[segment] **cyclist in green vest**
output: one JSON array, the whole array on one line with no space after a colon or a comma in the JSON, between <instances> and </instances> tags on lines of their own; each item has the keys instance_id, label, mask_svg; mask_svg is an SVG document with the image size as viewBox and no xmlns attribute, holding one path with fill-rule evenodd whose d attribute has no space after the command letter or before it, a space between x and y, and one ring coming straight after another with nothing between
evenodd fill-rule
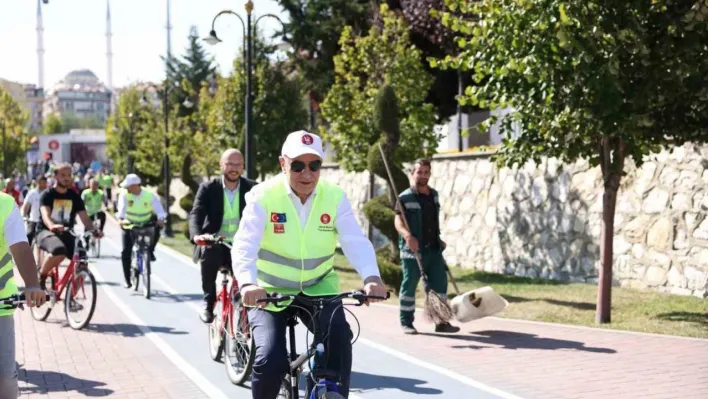
<instances>
[{"instance_id":1,"label":"cyclist in green vest","mask_svg":"<svg viewBox=\"0 0 708 399\"><path fill-rule=\"evenodd\" d=\"M128 174L120 186L125 189L121 192L118 201L118 211L117 216L122 226L133 224L143 224L153 220L153 214L156 214L158 227L162 226L166 217L166 213L158 195L146 190L141 187L141 179L135 174ZM121 256L125 282L124 287L129 288L133 287L130 281L130 267L133 242L133 238L129 228L122 229L122 244L123 246ZM156 261L154 251L160 236L160 228L154 228L155 236L151 243L151 260Z\"/></svg>"},{"instance_id":2,"label":"cyclist in green vest","mask_svg":"<svg viewBox=\"0 0 708 399\"><path fill-rule=\"evenodd\" d=\"M227 242L231 243L238 227L245 204L245 194L249 192L256 182L241 176L244 166L244 160L240 151L236 149L228 149L221 155L220 166L222 176L201 184L195 197L194 203L189 215L189 226L190 236L193 243L212 239L216 236L224 237ZM202 288L204 295L204 308L200 315L201 320L206 323L211 323L213 318L213 310L216 299L216 286L215 281L220 267L224 266L231 267L231 258L230 253L224 245L214 245L212 246L195 246L193 256L195 262L199 260L201 271Z\"/></svg>"},{"instance_id":3,"label":"cyclist in green vest","mask_svg":"<svg viewBox=\"0 0 708 399\"><path fill-rule=\"evenodd\" d=\"M104 192L98 188L98 182L93 178L89 180L89 188L83 190L81 197L85 204L87 214L92 221L99 220L100 224L100 231L104 230L106 219L106 215L103 210L104 198Z\"/></svg>"},{"instance_id":4,"label":"cyclist in green vest","mask_svg":"<svg viewBox=\"0 0 708 399\"><path fill-rule=\"evenodd\" d=\"M365 294L384 297L387 290L380 276L373 245L363 234L356 220L350 203L342 189L331 183L319 179L324 154L321 139L316 135L303 131L290 133L285 142L279 160L283 173L256 186L246 196L246 205L232 248L233 269L240 287L243 301L246 306L254 306L270 292L311 296L327 296L340 293L339 277L333 267L333 259L338 240L345 255L363 279ZM311 321L306 312L293 308L286 309L269 306L249 308L248 317L255 341L255 358L252 377L252 394L254 399L275 399L288 368L285 331L287 316L296 314L311 329ZM330 304L321 311L320 326L328 331L323 344L330 348L324 367L337 372L340 379L342 394L347 398L352 364L352 333L339 302Z\"/></svg>"},{"instance_id":5,"label":"cyclist in green vest","mask_svg":"<svg viewBox=\"0 0 708 399\"><path fill-rule=\"evenodd\" d=\"M112 174L108 173L107 169L103 169L103 170L97 177L98 182L99 186L104 193L104 206L108 207L112 199L112 189L114 185L114 180Z\"/></svg>"},{"instance_id":6,"label":"cyclist in green vest","mask_svg":"<svg viewBox=\"0 0 708 399\"><path fill-rule=\"evenodd\" d=\"M45 293L40 288L36 264L27 240L24 227L23 220L13 198L6 194L0 192L0 225L2 229L0 236L0 299L4 299L19 293L13 270L13 259L25 284L24 292L28 300L28 306L41 306L45 301ZM14 399L18 397L17 373L15 351L14 308L0 305L0 399Z\"/></svg>"}]
</instances>

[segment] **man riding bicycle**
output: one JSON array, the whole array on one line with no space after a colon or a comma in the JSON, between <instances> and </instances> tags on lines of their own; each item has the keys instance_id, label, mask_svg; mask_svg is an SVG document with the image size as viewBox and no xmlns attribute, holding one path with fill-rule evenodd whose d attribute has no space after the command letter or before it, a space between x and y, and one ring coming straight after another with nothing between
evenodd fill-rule
<instances>
[{"instance_id":1,"label":"man riding bicycle","mask_svg":"<svg viewBox=\"0 0 708 399\"><path fill-rule=\"evenodd\" d=\"M195 244L199 241L212 239L215 235L224 237L226 242L231 243L236 232L246 203L244 195L249 192L256 182L241 176L244 165L244 160L240 151L236 149L228 149L221 155L220 166L222 176L211 181L202 183L197 192L192 209L189 216L189 228L191 240ZM194 249L193 258L194 262L200 259L202 287L204 295L204 308L200 316L201 320L205 323L211 323L213 318L213 310L216 299L216 286L215 282L219 268L223 266L231 267L231 256L227 248L221 245L205 246L196 245Z\"/></svg>"},{"instance_id":2,"label":"man riding bicycle","mask_svg":"<svg viewBox=\"0 0 708 399\"><path fill-rule=\"evenodd\" d=\"M27 238L30 246L32 244L37 231L37 226L40 221L40 196L47 187L47 178L41 175L36 178L37 187L30 190L24 200L22 207L22 215L28 218L27 233Z\"/></svg>"},{"instance_id":3,"label":"man riding bicycle","mask_svg":"<svg viewBox=\"0 0 708 399\"><path fill-rule=\"evenodd\" d=\"M36 269L36 265L24 231L22 218L16 205L14 198L4 193L0 193L0 227L3 231L0 235L0 299L4 299L19 293L13 271L13 259L26 286L24 292L28 300L28 306L41 306L46 300L45 293L40 289ZM13 316L14 308L0 305L0 398L7 399L14 399L18 397L17 374L14 320Z\"/></svg>"},{"instance_id":4,"label":"man riding bicycle","mask_svg":"<svg viewBox=\"0 0 708 399\"><path fill-rule=\"evenodd\" d=\"M98 182L94 179L89 179L89 187L82 192L81 197L85 204L87 214L92 221L99 220L100 224L100 231L104 230L106 219L106 214L102 210L104 202L104 192L98 189Z\"/></svg>"},{"instance_id":5,"label":"man riding bicycle","mask_svg":"<svg viewBox=\"0 0 708 399\"><path fill-rule=\"evenodd\" d=\"M45 289L46 276L65 259L73 257L75 240L69 231L73 226L77 215L78 215L86 231L94 231L93 224L86 213L84 203L78 193L70 188L72 184L72 165L62 163L56 166L54 171L55 185L44 191L40 198L40 207L41 217L36 238L40 248L50 254L44 260L40 273L40 286Z\"/></svg>"},{"instance_id":6,"label":"man riding bicycle","mask_svg":"<svg viewBox=\"0 0 708 399\"><path fill-rule=\"evenodd\" d=\"M249 309L248 317L255 343L255 358L252 377L252 397L256 399L275 399L288 368L285 331L288 317L297 313L310 330L316 322L319 330L328 332L324 341L329 355L323 367L338 373L342 395L348 395L352 361L351 330L346 320L340 301L331 303L320 311L320 319L313 321L294 308L280 308L270 305L264 308L258 301L273 292L314 297L335 295L340 292L339 278L333 267L333 259L338 240L344 253L364 281L364 291L366 295L386 297L386 288L380 277L373 246L363 234L354 216L351 205L342 189L326 181L319 181L321 164L324 155L321 139L316 135L303 131L290 133L285 142L279 160L283 173L256 186L246 196L246 204L240 226L235 236L232 252L233 268L240 286L243 303L247 306L260 306Z\"/></svg>"},{"instance_id":7,"label":"man riding bicycle","mask_svg":"<svg viewBox=\"0 0 708 399\"><path fill-rule=\"evenodd\" d=\"M166 213L160 201L159 196L141 187L141 179L135 174L128 174L120 186L125 190L121 192L118 202L118 211L117 216L122 226L133 224L145 224L153 220L153 212L157 217L157 223L158 227L162 226L166 217ZM121 256L125 281L124 288L131 288L132 284L130 281L130 268L133 244L133 236L129 228L122 228L122 242L123 246ZM151 260L156 261L154 251L160 236L159 228L154 228L154 237L152 238L150 248Z\"/></svg>"}]
</instances>

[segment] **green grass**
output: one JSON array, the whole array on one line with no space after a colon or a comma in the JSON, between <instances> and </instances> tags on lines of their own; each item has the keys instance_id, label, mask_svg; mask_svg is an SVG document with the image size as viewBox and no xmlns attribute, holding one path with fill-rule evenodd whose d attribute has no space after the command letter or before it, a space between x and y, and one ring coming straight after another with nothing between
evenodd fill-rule
<instances>
[{"instance_id":1,"label":"green grass","mask_svg":"<svg viewBox=\"0 0 708 399\"><path fill-rule=\"evenodd\" d=\"M491 286L511 304L499 317L597 327L594 322L597 287L591 284L573 283L528 278L454 268L453 272L461 293L485 286ZM606 328L692 337L708 338L708 300L691 297L667 294L657 292L614 287L612 293L612 323L600 326ZM361 288L363 282L344 256L339 253L335 257L335 268L339 273L343 291ZM174 238L163 237L160 242L188 256L192 255L192 245L183 233L186 228L186 221L177 219L173 214ZM417 295L417 305L421 307L423 294L420 286ZM397 304L398 300L395 296L388 303ZM449 293L453 293L453 288L450 284Z\"/></svg>"},{"instance_id":2,"label":"green grass","mask_svg":"<svg viewBox=\"0 0 708 399\"><path fill-rule=\"evenodd\" d=\"M463 292L486 286L490 286L509 302L509 306L499 317L597 327L594 322L597 286L583 283L567 283L550 280L533 279L515 276L453 268L453 272L459 288ZM708 338L708 300L691 297L625 288L612 288L612 323L601 327L614 329L704 338ZM339 272L343 291L361 287L361 280L344 256L337 254L335 258L335 267ZM417 295L417 306L421 306L424 294L420 286ZM449 293L453 293L454 289L450 283ZM397 303L397 298L392 298L391 303Z\"/></svg>"}]
</instances>

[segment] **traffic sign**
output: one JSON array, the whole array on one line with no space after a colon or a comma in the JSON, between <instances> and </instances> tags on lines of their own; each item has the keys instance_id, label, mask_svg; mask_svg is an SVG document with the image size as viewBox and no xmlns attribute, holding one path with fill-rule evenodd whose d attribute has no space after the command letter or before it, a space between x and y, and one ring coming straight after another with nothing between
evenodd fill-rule
<instances>
[{"instance_id":1,"label":"traffic sign","mask_svg":"<svg viewBox=\"0 0 708 399\"><path fill-rule=\"evenodd\" d=\"M48 144L49 149L55 151L53 150L57 150L59 147L59 142L56 140L50 140Z\"/></svg>"}]
</instances>

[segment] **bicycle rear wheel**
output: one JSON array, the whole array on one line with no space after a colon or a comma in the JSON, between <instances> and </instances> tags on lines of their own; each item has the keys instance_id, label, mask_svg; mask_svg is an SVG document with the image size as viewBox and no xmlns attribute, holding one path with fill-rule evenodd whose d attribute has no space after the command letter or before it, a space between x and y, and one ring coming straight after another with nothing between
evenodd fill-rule
<instances>
[{"instance_id":1,"label":"bicycle rear wheel","mask_svg":"<svg viewBox=\"0 0 708 399\"><path fill-rule=\"evenodd\" d=\"M291 381L289 376L286 376L282 381L280 390L278 394L277 399L293 399L292 393L291 390Z\"/></svg>"},{"instance_id":2,"label":"bicycle rear wheel","mask_svg":"<svg viewBox=\"0 0 708 399\"><path fill-rule=\"evenodd\" d=\"M34 307L30 308L31 314L34 319L38 321L45 321L48 317L52 310L53 306L53 301L47 301L43 306L39 307ZM55 285L55 277L53 272L47 277L46 284L50 291L54 289Z\"/></svg>"},{"instance_id":3,"label":"bicycle rear wheel","mask_svg":"<svg viewBox=\"0 0 708 399\"><path fill-rule=\"evenodd\" d=\"M142 270L143 284L143 295L146 299L150 299L151 293L151 282L150 278L151 272L151 261L149 251L145 250L143 254L143 266Z\"/></svg>"},{"instance_id":4,"label":"bicycle rear wheel","mask_svg":"<svg viewBox=\"0 0 708 399\"><path fill-rule=\"evenodd\" d=\"M82 268L68 281L64 298L66 319L72 329L78 330L83 329L90 321L94 313L96 305L96 298L97 288L96 281L92 273L88 269Z\"/></svg>"},{"instance_id":5,"label":"bicycle rear wheel","mask_svg":"<svg viewBox=\"0 0 708 399\"><path fill-rule=\"evenodd\" d=\"M233 310L231 315L227 319L226 326L230 326L234 336L228 333L229 328L227 327L224 336L224 362L228 378L234 385L240 385L247 381L251 373L255 357L255 344L249 328L246 309L241 304L239 294L233 299Z\"/></svg>"}]
</instances>

